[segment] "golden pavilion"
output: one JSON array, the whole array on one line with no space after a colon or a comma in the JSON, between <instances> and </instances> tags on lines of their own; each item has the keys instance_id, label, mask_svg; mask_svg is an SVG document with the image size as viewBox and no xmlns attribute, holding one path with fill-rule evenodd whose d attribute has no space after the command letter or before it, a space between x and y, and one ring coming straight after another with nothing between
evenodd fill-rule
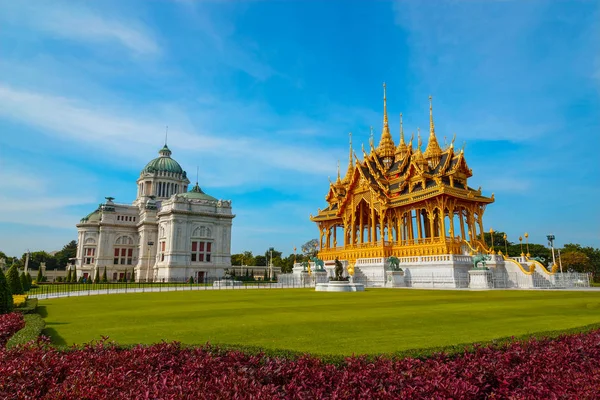
<instances>
[{"instance_id":1,"label":"golden pavilion","mask_svg":"<svg viewBox=\"0 0 600 400\"><path fill-rule=\"evenodd\" d=\"M472 247L485 247L483 236L483 216L486 206L494 201L494 194L489 197L483 196L481 189L470 188L467 181L473 174L466 161L463 149L455 149L454 140L448 145L440 146L436 134L430 97L430 121L428 143L423 152L420 130L417 139L417 148L413 148L413 135L408 143L405 141L402 118L400 113L399 145L395 144L389 129L386 99L386 87L384 83L383 110L383 126L379 145L374 146L372 129L368 152L362 146L362 160L353 152L351 133L348 167L343 180L340 175L339 166L337 180L330 183L329 190L325 198L328 204L326 208L318 210L318 214L309 216L318 226L320 234L320 245L319 258L328 261L337 258L353 263L359 259L390 257L432 256L463 253L460 248L466 242Z\"/></svg>"}]
</instances>

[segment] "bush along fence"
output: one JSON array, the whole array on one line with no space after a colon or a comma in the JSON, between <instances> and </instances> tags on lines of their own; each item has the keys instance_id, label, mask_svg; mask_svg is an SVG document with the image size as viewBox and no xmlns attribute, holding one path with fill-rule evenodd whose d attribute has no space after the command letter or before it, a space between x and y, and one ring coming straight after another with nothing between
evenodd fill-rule
<instances>
[{"instance_id":1,"label":"bush along fence","mask_svg":"<svg viewBox=\"0 0 600 400\"><path fill-rule=\"evenodd\" d=\"M472 351L452 356L438 354L426 359L406 358L402 359L349 357L340 365L329 364L310 356L288 359L245 354L237 351L225 351L210 347L190 348L171 343L121 348L113 344L101 342L63 351L50 347L45 340L11 350L0 350L0 397L7 399L17 398L148 399L193 398L282 399L296 398L343 399L375 398L380 399L450 398L471 399L494 398L560 399L567 398L597 399L600 377L600 330L593 331L550 339L534 339L506 344L477 347Z\"/></svg>"}]
</instances>

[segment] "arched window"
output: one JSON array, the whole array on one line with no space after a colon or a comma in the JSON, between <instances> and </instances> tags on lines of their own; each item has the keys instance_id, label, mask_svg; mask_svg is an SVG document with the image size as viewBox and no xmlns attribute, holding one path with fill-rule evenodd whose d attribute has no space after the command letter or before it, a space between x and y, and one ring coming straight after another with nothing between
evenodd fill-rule
<instances>
[{"instance_id":1,"label":"arched window","mask_svg":"<svg viewBox=\"0 0 600 400\"><path fill-rule=\"evenodd\" d=\"M94 264L95 260L96 243L95 239L91 238L87 238L84 242L83 253L83 263L87 265Z\"/></svg>"},{"instance_id":2,"label":"arched window","mask_svg":"<svg viewBox=\"0 0 600 400\"><path fill-rule=\"evenodd\" d=\"M114 265L132 265L133 261L133 250L134 242L132 238L128 236L121 236L116 239L114 250Z\"/></svg>"}]
</instances>

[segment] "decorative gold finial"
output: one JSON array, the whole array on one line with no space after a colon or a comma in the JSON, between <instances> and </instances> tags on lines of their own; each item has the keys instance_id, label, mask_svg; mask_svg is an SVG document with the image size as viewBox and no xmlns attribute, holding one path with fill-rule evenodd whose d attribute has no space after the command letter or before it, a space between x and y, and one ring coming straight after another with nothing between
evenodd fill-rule
<instances>
[{"instance_id":1,"label":"decorative gold finial","mask_svg":"<svg viewBox=\"0 0 600 400\"><path fill-rule=\"evenodd\" d=\"M374 141L373 128L374 127L370 126L370 146L373 150L374 146Z\"/></svg>"},{"instance_id":2,"label":"decorative gold finial","mask_svg":"<svg viewBox=\"0 0 600 400\"><path fill-rule=\"evenodd\" d=\"M453 148L455 139L456 139L456 133L454 133L453 136L450 146L452 148Z\"/></svg>"},{"instance_id":3,"label":"decorative gold finial","mask_svg":"<svg viewBox=\"0 0 600 400\"><path fill-rule=\"evenodd\" d=\"M339 183L341 181L340 172L340 162L338 159L337 164L337 182Z\"/></svg>"},{"instance_id":4,"label":"decorative gold finial","mask_svg":"<svg viewBox=\"0 0 600 400\"><path fill-rule=\"evenodd\" d=\"M400 113L400 145L405 144L403 128L403 115L404 114Z\"/></svg>"},{"instance_id":5,"label":"decorative gold finial","mask_svg":"<svg viewBox=\"0 0 600 400\"><path fill-rule=\"evenodd\" d=\"M412 150L414 135L414 130L411 134L411 138L409 144L409 146Z\"/></svg>"},{"instance_id":6,"label":"decorative gold finial","mask_svg":"<svg viewBox=\"0 0 600 400\"><path fill-rule=\"evenodd\" d=\"M417 128L418 132L418 140L417 147L418 145L418 150L421 151L422 143L420 132L420 128Z\"/></svg>"},{"instance_id":7,"label":"decorative gold finial","mask_svg":"<svg viewBox=\"0 0 600 400\"><path fill-rule=\"evenodd\" d=\"M430 134L434 134L434 124L432 112L432 97L430 94L429 98L430 104Z\"/></svg>"},{"instance_id":8,"label":"decorative gold finial","mask_svg":"<svg viewBox=\"0 0 600 400\"><path fill-rule=\"evenodd\" d=\"M348 168L345 177L343 181L341 181L345 183L349 181L352 174L353 168L354 167L352 155L353 154L352 143L352 134L353 133L349 132L349 153Z\"/></svg>"},{"instance_id":9,"label":"decorative gold finial","mask_svg":"<svg viewBox=\"0 0 600 400\"><path fill-rule=\"evenodd\" d=\"M388 125L387 107L386 100L386 85L384 81L383 86L384 94L383 98L384 112L384 117L383 124L384 122L384 127L387 127Z\"/></svg>"}]
</instances>

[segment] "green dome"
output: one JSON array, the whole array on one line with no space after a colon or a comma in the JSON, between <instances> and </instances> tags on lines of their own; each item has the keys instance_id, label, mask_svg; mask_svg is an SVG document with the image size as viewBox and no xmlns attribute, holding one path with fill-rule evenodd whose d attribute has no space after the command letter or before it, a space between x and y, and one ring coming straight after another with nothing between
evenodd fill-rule
<instances>
[{"instance_id":1,"label":"green dome","mask_svg":"<svg viewBox=\"0 0 600 400\"><path fill-rule=\"evenodd\" d=\"M89 214L85 217L80 220L81 223L94 222L99 222L101 217L101 213L100 208L102 204L97 208L97 209Z\"/></svg>"},{"instance_id":2,"label":"green dome","mask_svg":"<svg viewBox=\"0 0 600 400\"><path fill-rule=\"evenodd\" d=\"M171 158L171 152L166 144L159 152L160 157L154 159L147 164L142 171L142 173L166 172L180 174L185 174L179 163Z\"/></svg>"},{"instance_id":3,"label":"green dome","mask_svg":"<svg viewBox=\"0 0 600 400\"><path fill-rule=\"evenodd\" d=\"M198 183L196 183L196 184L190 191L186 193L180 194L177 196L182 197L187 199L202 200L206 200L217 201L217 199L211 196L204 193L198 185Z\"/></svg>"}]
</instances>

